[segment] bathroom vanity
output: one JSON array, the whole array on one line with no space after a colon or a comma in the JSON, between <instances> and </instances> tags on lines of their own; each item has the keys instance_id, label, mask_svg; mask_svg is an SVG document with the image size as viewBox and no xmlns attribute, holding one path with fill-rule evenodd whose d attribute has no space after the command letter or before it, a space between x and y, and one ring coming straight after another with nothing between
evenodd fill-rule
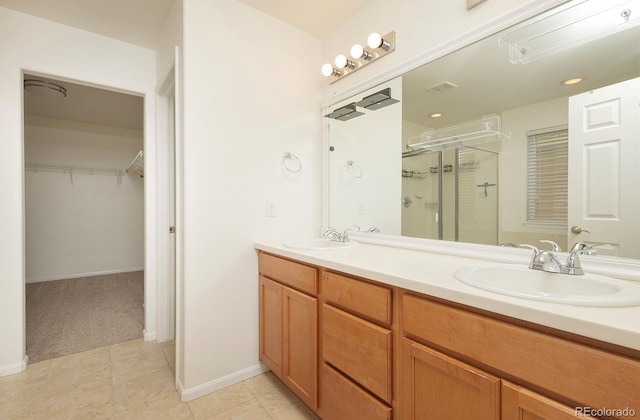
<instances>
[{"instance_id":1,"label":"bathroom vanity","mask_svg":"<svg viewBox=\"0 0 640 420\"><path fill-rule=\"evenodd\" d=\"M260 280L260 359L322 419L413 419L436 418L472 419L577 418L624 418L634 413L640 417L640 307L586 307L534 301L496 294L465 285L452 276L459 267L490 264L480 259L367 243L349 248L326 251L308 251L288 248L279 243L258 243Z\"/></svg>"}]
</instances>

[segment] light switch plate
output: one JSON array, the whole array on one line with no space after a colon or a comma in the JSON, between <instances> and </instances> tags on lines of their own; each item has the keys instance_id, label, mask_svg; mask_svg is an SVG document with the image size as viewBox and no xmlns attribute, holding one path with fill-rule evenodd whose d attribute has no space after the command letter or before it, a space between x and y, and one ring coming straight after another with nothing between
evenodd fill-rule
<instances>
[{"instance_id":1,"label":"light switch plate","mask_svg":"<svg viewBox=\"0 0 640 420\"><path fill-rule=\"evenodd\" d=\"M266 204L265 213L267 217L276 217L276 205L274 200L266 200Z\"/></svg>"},{"instance_id":2,"label":"light switch plate","mask_svg":"<svg viewBox=\"0 0 640 420\"><path fill-rule=\"evenodd\" d=\"M467 10L469 10L481 3L485 1L486 0L466 0L466 6Z\"/></svg>"}]
</instances>

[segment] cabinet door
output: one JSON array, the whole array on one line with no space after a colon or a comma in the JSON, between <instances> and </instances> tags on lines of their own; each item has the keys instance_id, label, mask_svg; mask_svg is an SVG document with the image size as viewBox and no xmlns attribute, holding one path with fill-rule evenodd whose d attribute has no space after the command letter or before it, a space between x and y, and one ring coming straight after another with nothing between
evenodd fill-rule
<instances>
[{"instance_id":1,"label":"cabinet door","mask_svg":"<svg viewBox=\"0 0 640 420\"><path fill-rule=\"evenodd\" d=\"M280 378L282 374L283 358L283 286L260 275L259 282L259 316L260 320L259 331L259 358Z\"/></svg>"},{"instance_id":2,"label":"cabinet door","mask_svg":"<svg viewBox=\"0 0 640 420\"><path fill-rule=\"evenodd\" d=\"M502 420L563 420L586 419L595 419L582 412L579 416L576 409L571 408L519 386L502 380Z\"/></svg>"},{"instance_id":3,"label":"cabinet door","mask_svg":"<svg viewBox=\"0 0 640 420\"><path fill-rule=\"evenodd\" d=\"M318 360L317 353L318 349L317 328L317 299L298 292L285 286L283 290L284 351L283 380L311 409L316 410L317 406L317 382Z\"/></svg>"},{"instance_id":4,"label":"cabinet door","mask_svg":"<svg viewBox=\"0 0 640 420\"><path fill-rule=\"evenodd\" d=\"M403 419L474 420L500 419L500 379L427 347L404 338L402 344L402 370L401 403L404 414Z\"/></svg>"}]
</instances>

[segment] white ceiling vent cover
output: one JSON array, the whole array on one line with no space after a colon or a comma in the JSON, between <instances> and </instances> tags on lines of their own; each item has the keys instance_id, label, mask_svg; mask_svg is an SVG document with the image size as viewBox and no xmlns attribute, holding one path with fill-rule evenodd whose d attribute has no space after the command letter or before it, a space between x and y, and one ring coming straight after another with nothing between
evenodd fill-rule
<instances>
[{"instance_id":1,"label":"white ceiling vent cover","mask_svg":"<svg viewBox=\"0 0 640 420\"><path fill-rule=\"evenodd\" d=\"M458 85L448 81L444 81L428 88L427 90L437 94L450 89L454 88L458 88Z\"/></svg>"}]
</instances>

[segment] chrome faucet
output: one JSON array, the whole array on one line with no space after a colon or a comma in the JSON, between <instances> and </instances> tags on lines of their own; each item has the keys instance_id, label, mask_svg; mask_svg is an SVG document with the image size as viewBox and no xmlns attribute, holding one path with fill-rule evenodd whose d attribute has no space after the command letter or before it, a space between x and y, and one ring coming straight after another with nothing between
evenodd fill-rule
<instances>
[{"instance_id":1,"label":"chrome faucet","mask_svg":"<svg viewBox=\"0 0 640 420\"><path fill-rule=\"evenodd\" d=\"M590 255L595 255L597 254L597 250L583 242L578 242L574 244L570 250L570 252L578 252L579 254Z\"/></svg>"},{"instance_id":2,"label":"chrome faucet","mask_svg":"<svg viewBox=\"0 0 640 420\"><path fill-rule=\"evenodd\" d=\"M592 248L582 243L575 244L571 249L564 265L560 262L554 253L560 251L558 245L551 241L542 240L539 242L547 243L551 243L553 247L553 251L541 251L537 248L531 245L525 244L520 244L521 247L528 248L533 250L533 255L529 264L530 269L538 270L555 273L574 275L583 275L584 272L577 254L584 254L590 252L596 252Z\"/></svg>"},{"instance_id":3,"label":"chrome faucet","mask_svg":"<svg viewBox=\"0 0 640 420\"><path fill-rule=\"evenodd\" d=\"M369 228L364 232L371 233L379 233L380 231L380 229L374 226L375 227L371 227Z\"/></svg>"},{"instance_id":4,"label":"chrome faucet","mask_svg":"<svg viewBox=\"0 0 640 420\"><path fill-rule=\"evenodd\" d=\"M350 228L345 230L343 234L341 234L334 229L336 228L329 227L322 235L322 237L328 238L333 241L337 242L341 242L348 243L350 240L348 236L348 231L353 229Z\"/></svg>"},{"instance_id":5,"label":"chrome faucet","mask_svg":"<svg viewBox=\"0 0 640 420\"><path fill-rule=\"evenodd\" d=\"M322 237L328 238L332 240L333 241L342 242L342 237L339 232L336 231L334 227L329 227L327 230L322 233Z\"/></svg>"},{"instance_id":6,"label":"chrome faucet","mask_svg":"<svg viewBox=\"0 0 640 420\"><path fill-rule=\"evenodd\" d=\"M552 251L541 251L534 246L526 244L520 244L519 246L524 248L528 248L533 250L533 255L530 261L529 266L530 269L538 270L547 272L558 273L562 273L562 265Z\"/></svg>"}]
</instances>

